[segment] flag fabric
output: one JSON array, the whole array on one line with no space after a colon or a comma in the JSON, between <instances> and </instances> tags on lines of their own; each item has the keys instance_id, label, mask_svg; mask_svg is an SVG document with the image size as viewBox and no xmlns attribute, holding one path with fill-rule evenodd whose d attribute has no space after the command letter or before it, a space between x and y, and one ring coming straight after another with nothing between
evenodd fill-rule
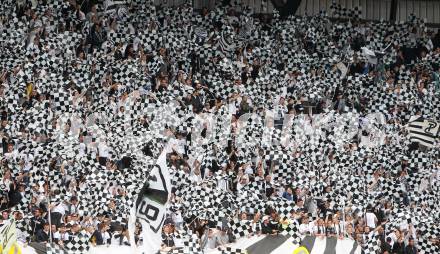
<instances>
[{"instance_id":1,"label":"flag fabric","mask_svg":"<svg viewBox=\"0 0 440 254\"><path fill-rule=\"evenodd\" d=\"M377 231L371 233L370 234L367 239L364 248L364 253L367 254L372 254L379 253L381 249L380 247L381 241L380 243L379 235Z\"/></svg>"},{"instance_id":2,"label":"flag fabric","mask_svg":"<svg viewBox=\"0 0 440 254\"><path fill-rule=\"evenodd\" d=\"M294 253L298 249L306 249L311 254L323 254L327 253L350 254L360 254L362 250L361 246L355 241L351 239L341 239L334 237L324 237L324 238L312 236L308 236L304 237L300 244L294 243L293 238L288 235L279 234L277 235L256 236L242 238L232 245L230 246L224 246L214 250L204 251L208 254L229 254L233 253L262 254L277 254Z\"/></svg>"},{"instance_id":3,"label":"flag fabric","mask_svg":"<svg viewBox=\"0 0 440 254\"><path fill-rule=\"evenodd\" d=\"M347 253L353 254L357 253L360 254L362 250L360 244L359 246L357 242L350 239L339 239L335 237L324 237L324 238L312 236L307 236L301 241L301 246L305 247L309 251L307 252L311 254L330 253L342 253L340 254Z\"/></svg>"},{"instance_id":4,"label":"flag fabric","mask_svg":"<svg viewBox=\"0 0 440 254\"><path fill-rule=\"evenodd\" d=\"M166 147L162 152L157 160L156 164L151 171L148 179L139 193L135 205L131 210L129 225L130 235L134 230L134 224L137 218L139 220L142 226L142 233L143 243L142 250L146 253L154 253L158 251L162 242L161 235L162 229L166 216L166 207L171 191L171 185L170 174L166 162ZM130 239L131 243L131 246L135 246L133 239Z\"/></svg>"},{"instance_id":5,"label":"flag fabric","mask_svg":"<svg viewBox=\"0 0 440 254\"><path fill-rule=\"evenodd\" d=\"M440 91L440 73L434 73L433 76L434 77L435 91L438 92Z\"/></svg>"},{"instance_id":6,"label":"flag fabric","mask_svg":"<svg viewBox=\"0 0 440 254\"><path fill-rule=\"evenodd\" d=\"M420 116L413 116L410 120L407 127L409 133L409 137L412 142L416 142L427 147L433 147L438 139L439 129L439 123L435 121L426 119Z\"/></svg>"},{"instance_id":7,"label":"flag fabric","mask_svg":"<svg viewBox=\"0 0 440 254\"><path fill-rule=\"evenodd\" d=\"M47 243L46 246L46 253L49 254L63 254L67 253L63 248L56 244L52 243Z\"/></svg>"},{"instance_id":8,"label":"flag fabric","mask_svg":"<svg viewBox=\"0 0 440 254\"><path fill-rule=\"evenodd\" d=\"M221 251L222 254L247 254L247 251L242 249L240 249L229 247L219 247L218 250Z\"/></svg>"},{"instance_id":9,"label":"flag fabric","mask_svg":"<svg viewBox=\"0 0 440 254\"><path fill-rule=\"evenodd\" d=\"M367 59L369 63L374 64L374 65L377 64L377 58L374 51L371 50L366 47L362 47L362 52Z\"/></svg>"},{"instance_id":10,"label":"flag fabric","mask_svg":"<svg viewBox=\"0 0 440 254\"><path fill-rule=\"evenodd\" d=\"M231 35L225 32L222 32L219 39L218 44L220 50L225 53L229 53L233 51L235 48L231 38L230 39Z\"/></svg>"},{"instance_id":11,"label":"flag fabric","mask_svg":"<svg viewBox=\"0 0 440 254\"><path fill-rule=\"evenodd\" d=\"M12 249L13 248L19 248L17 244L16 245L17 240L17 236L16 225L15 220L8 220L0 229L0 254L4 254L9 253ZM20 249L12 251L18 253L21 251L19 250Z\"/></svg>"},{"instance_id":12,"label":"flag fabric","mask_svg":"<svg viewBox=\"0 0 440 254\"><path fill-rule=\"evenodd\" d=\"M336 2L332 2L330 8L335 18L352 18L357 19L361 18L362 14L362 10L360 6L355 6L354 8L350 9L341 5L342 4L337 4Z\"/></svg>"}]
</instances>

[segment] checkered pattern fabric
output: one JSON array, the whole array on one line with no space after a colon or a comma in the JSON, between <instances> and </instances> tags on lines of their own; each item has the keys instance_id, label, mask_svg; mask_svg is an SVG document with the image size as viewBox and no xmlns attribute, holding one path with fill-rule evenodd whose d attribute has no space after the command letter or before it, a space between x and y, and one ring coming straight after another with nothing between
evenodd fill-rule
<instances>
[{"instance_id":1,"label":"checkered pattern fabric","mask_svg":"<svg viewBox=\"0 0 440 254\"><path fill-rule=\"evenodd\" d=\"M246 254L247 252L246 250L242 249L235 248L229 247L219 247L218 250L221 251L222 254Z\"/></svg>"},{"instance_id":2,"label":"checkered pattern fabric","mask_svg":"<svg viewBox=\"0 0 440 254\"><path fill-rule=\"evenodd\" d=\"M47 243L46 246L46 253L51 254L63 254L68 253L65 250L58 245L54 243L50 244L51 243Z\"/></svg>"},{"instance_id":3,"label":"checkered pattern fabric","mask_svg":"<svg viewBox=\"0 0 440 254\"><path fill-rule=\"evenodd\" d=\"M252 233L253 230L252 229L251 221L247 221L235 219L233 221L229 222L229 228L230 228L233 235L238 238L246 236Z\"/></svg>"},{"instance_id":4,"label":"checkered pattern fabric","mask_svg":"<svg viewBox=\"0 0 440 254\"><path fill-rule=\"evenodd\" d=\"M176 232L175 237L181 241L183 242L183 247L180 247L172 250L170 253L179 254L187 254L194 253L199 254L203 253L203 251L199 243L195 238L197 236L194 236L191 232L179 231L181 232Z\"/></svg>"},{"instance_id":5,"label":"checkered pattern fabric","mask_svg":"<svg viewBox=\"0 0 440 254\"><path fill-rule=\"evenodd\" d=\"M375 254L380 252L381 250L379 236L377 232L375 232L370 235L369 235L367 240L366 241L363 251L366 253L371 254Z\"/></svg>"},{"instance_id":6,"label":"checkered pattern fabric","mask_svg":"<svg viewBox=\"0 0 440 254\"><path fill-rule=\"evenodd\" d=\"M418 77L412 74L413 68L424 68L433 75L440 60L440 54L431 51L427 33L413 34L411 27L426 28L425 22L412 16L405 22L393 24L385 21L365 24L365 46L375 52L382 51L390 43L401 48L427 47L430 52L424 57L395 70L395 83L389 85L379 66L377 76L355 73L355 61L367 61L362 52L347 46L359 35L356 25L338 20L329 20L327 16L279 18L276 11L270 26L264 24L247 10L232 23L225 8L217 8L204 17L193 11L193 7L159 8L141 1L133 1L133 8L128 13L126 8L115 9L107 18L116 17L116 24L103 38L103 46L86 50L93 24L80 20L65 0L41 2L34 11L39 20L19 16L12 1L6 1L0 8L3 15L0 37L0 59L1 73L8 73L2 80L0 104L7 112L6 126L2 126L2 132L16 144L20 153L34 156L30 170L29 185L50 181L51 187L59 189L61 193L51 197L55 203L73 194L79 198L79 213L93 215L110 211L108 205L112 199L117 204L112 221L124 222L136 194L168 137L163 134L170 130L185 133L183 156L199 161L204 180L197 184L190 172L175 165L170 166L175 195L181 203L172 205L173 209L181 209L184 219L202 217L218 227L232 219L231 229L237 237L249 235L252 230L247 221L234 221L233 217L238 210L253 213L273 208L284 218L296 211L294 204L284 199L266 197L266 188L273 188L277 194L286 185L310 190L310 197L326 199L333 209L340 209L342 200L362 209L369 203L382 200L401 202L405 195L418 206L423 206L427 212L401 211L393 213L393 226L402 221L411 221L421 233L419 249L430 253L438 252L429 240L439 232L434 219L438 220L439 184L428 184L439 157L426 151L408 151L403 127L418 110L428 118L436 118L440 113L440 101L435 82L424 84L424 90L417 89ZM190 140L203 125L200 115L194 112L189 97L195 90L175 77L178 70L184 70L187 80L198 79L206 86L201 104L207 104L217 97L228 101L212 110L215 117L211 138L205 138L202 145ZM383 113L387 121L384 125L389 142L378 147L349 150L346 145L357 143L359 136L358 122L352 125L349 121L371 113ZM235 157L238 163L252 163L253 174L249 174L251 182L235 193L238 172L221 172ZM301 114L319 99L334 104L325 115L329 118L322 128L315 128L316 118ZM245 103L234 97L238 94L248 96L250 113L261 107L263 111L253 115L237 133L231 124L242 113L240 107ZM333 2L331 9L335 18L357 19L362 16L361 8L348 9ZM116 170L98 164L96 146L104 139L109 147L109 164L116 163ZM82 179L81 185L67 188L64 183L66 176L57 165L55 170L47 165L54 159L68 162L68 177L75 180ZM289 126L281 126L280 121L287 119L287 106L279 105L280 95L302 105L288 105L298 111ZM76 236L63 250L80 253L87 251L86 236ZM67 132L67 119L74 116L85 120L92 112L98 115L96 123L89 125L73 124ZM261 161L265 172L273 177L271 184L253 180L256 174L256 161ZM390 47L382 58L384 68L393 67L398 55L397 47ZM27 185L24 197L14 209L28 213L33 193ZM29 28L43 25L44 31L37 46L27 35ZM174 251L181 253L197 253L201 247L187 238L185 248ZM386 174L371 191L367 190L377 169L384 169ZM22 167L19 160L10 159L9 167L14 178L20 174ZM336 90L343 96L346 112L336 112L335 96ZM268 126L262 121L270 109L278 118L275 126ZM91 137L85 152L79 139L77 127ZM350 68L344 80L335 65L341 61ZM400 177L402 155L408 156L407 175ZM291 225L284 232L299 240L296 225ZM124 51L129 45L136 49L133 59L126 59ZM377 241L369 240L366 247L367 252L377 251ZM116 195L109 189L110 185L122 188L125 195ZM157 88L160 71L168 74L161 87ZM120 169L124 157L132 161L129 168ZM19 227L24 231L28 230L25 218ZM157 53L163 46L167 53ZM117 113L123 106L126 114ZM99 13L104 13L103 7L98 5ZM125 100L124 93L134 95ZM177 99L180 106L170 105ZM117 57L116 44L122 56ZM287 139L291 146L284 147Z\"/></svg>"}]
</instances>

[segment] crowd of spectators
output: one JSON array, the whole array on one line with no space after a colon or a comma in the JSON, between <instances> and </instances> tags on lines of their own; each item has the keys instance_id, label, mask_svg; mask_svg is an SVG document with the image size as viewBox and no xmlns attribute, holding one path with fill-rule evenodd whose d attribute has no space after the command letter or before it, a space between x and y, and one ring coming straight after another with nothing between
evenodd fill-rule
<instances>
[{"instance_id":1,"label":"crowd of spectators","mask_svg":"<svg viewBox=\"0 0 440 254\"><path fill-rule=\"evenodd\" d=\"M223 161L211 161L208 167L201 156L190 153L191 134L166 127L175 137L174 151L166 158L171 170L185 172L191 185L199 185L205 181L214 179L216 173L232 176L217 181L218 188L238 196L252 183L264 183L263 199L279 198L291 202L292 210L286 217L273 207L260 210L238 210L235 217L252 224L252 235L277 235L292 223L298 224L301 235L352 239L365 247L374 233L380 237L381 253L420 253L420 238L425 232L410 223L399 223L399 228L389 227L392 211L398 207L424 209L438 216L431 203L422 203L414 197L425 191L438 200L439 194L435 192L440 174L438 147L427 149L414 143L409 145L409 151L434 152L422 169L408 163L412 158L394 156L393 170L387 171L385 164L375 164L371 174L364 172L359 175L366 180L364 193L381 193L380 181L390 178L398 180L404 191L398 198L382 196L361 209L350 206L341 206L325 196L341 186L327 176L325 185L315 184L322 189L322 195L316 196L310 187L289 179L279 182L273 163L264 157L269 147L259 147L244 157L234 142L240 127L238 119L247 113L260 113L269 107L280 117L273 123L276 129L282 129L283 121L288 115L310 117L314 114L332 111L339 113L355 111L364 114L372 112L371 107L383 103L379 98L353 97L356 87L349 87L346 80L316 97L309 94L322 91L320 81L328 71L337 72L336 63L306 67L301 65L291 68L278 59L263 61L254 56L264 46L250 43L245 48L239 47L227 58L222 53L205 60L198 51L180 55L163 45L149 50L136 39L110 43L110 37L128 22L142 8L127 7L128 13L109 14L104 13L102 3L90 0L55 1L60 10L39 8L48 5L50 1L18 2L11 6L12 13L2 13L0 29L7 29L13 23L20 27L20 21L27 26L24 50L34 61L39 55L54 54L49 43L52 36L69 32L86 35L76 43L70 65L55 67L78 69L84 61L91 61L88 78L96 80L100 89L85 88L72 78L67 86L73 107L91 111L90 103L98 98L113 122L124 114L132 101L147 97L151 104L158 103L162 94L179 90L185 91L184 96L173 95L182 108L189 109L195 115L227 111L233 115L229 126L232 138L220 153L227 153ZM0 137L2 141L0 180L0 227L8 218L14 218L20 230L19 238L24 241L43 243L54 242L62 246L77 234L87 234L92 245L129 245L130 237L134 237L138 243L141 229L138 224L135 237L128 234L126 217L119 221L120 203L128 197L129 187L112 179L106 188L111 195L101 212L92 214L83 209L80 189L88 186L89 177L75 169L78 161L90 154L103 170L124 178L134 162L129 156L117 156L110 137L95 143L86 140L89 133L71 118L64 126L60 124L60 117L52 112L45 131L37 132L30 121L27 125L17 123L22 116L29 115L37 117L39 113L46 110L55 112L55 102L50 90L42 91L38 81L50 72L43 67L34 67L26 71L24 63L10 66L8 54L14 55L14 48L6 43L10 34L5 32L2 41L3 57L0 80L1 114ZM440 63L431 62L425 57L440 60L440 32L410 26L409 37L415 43L414 47L394 44L391 52L374 64L359 56L348 60L346 76L364 75L371 79L374 87L384 86L379 95L393 94L397 97L407 90L425 105L386 105L387 125L401 128L412 113L434 118L439 109L440 83ZM162 252L183 246L176 234L187 226L194 232L201 247L207 250L233 243L237 239L227 222L218 228L212 221L195 216L185 217L183 211L172 211L164 224ZM128 64L134 60L143 66L139 76L145 76L148 82L137 85L116 82L110 73L97 77L97 62L103 60L97 53L102 50L110 59ZM72 137L77 141L77 152L74 160L59 156L51 156L49 148L42 148L49 160L41 164L41 151L28 152L27 141L50 145L57 140ZM233 62L231 81L238 91L222 97L208 77L213 74L203 68L213 64L223 67L223 59ZM272 96L242 92L244 87L259 86L258 80L266 68L273 65L286 71L283 82L271 80L279 85ZM354 155L360 148L365 133L361 130L342 147L342 152L332 151L320 155L322 162L330 167L341 163L341 154ZM180 23L172 18L169 9L157 10L157 17L146 17L145 27L128 26L126 33L133 34L136 29L143 29L152 33ZM211 18L214 11L204 10L190 14L208 26L206 43L211 45L224 28ZM371 24L358 21L332 20L334 24L343 28L335 34L326 34L335 45L344 37L344 27L367 29ZM318 42L307 33L297 31L293 34L308 56L318 52ZM252 19L257 23L254 33L272 32L276 30L275 17L253 15ZM237 37L244 28L238 23L246 15L224 7L218 7L225 12L223 22L230 22ZM348 37L346 44L358 51L375 35L360 32ZM290 173L299 175L295 168L306 160L307 151L285 150L286 155L294 159ZM146 115L135 120L136 124L147 130L152 128L153 119ZM421 176L416 195L407 176ZM390 137L386 137L383 150L408 143L393 143ZM440 247L439 235L429 235L427 240L431 245ZM201 136L205 138L210 130L209 121L201 125ZM20 108L15 109L10 94L19 96ZM157 58L162 59L155 74L150 64ZM309 88L300 86L300 80L305 76L309 77ZM180 198L174 188L171 206L180 202ZM144 148L144 153L152 155L156 144ZM364 170L357 163L352 170L358 172ZM356 157L366 165L369 157ZM58 172L58 179L48 172ZM50 130L58 130L57 136ZM183 7L177 12L185 13ZM389 40L388 35L379 35Z\"/></svg>"}]
</instances>

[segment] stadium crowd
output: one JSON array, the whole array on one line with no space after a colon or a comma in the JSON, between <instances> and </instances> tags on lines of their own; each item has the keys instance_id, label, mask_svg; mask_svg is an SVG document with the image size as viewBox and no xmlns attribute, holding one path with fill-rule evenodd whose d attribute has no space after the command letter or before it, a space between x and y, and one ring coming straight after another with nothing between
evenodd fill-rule
<instances>
[{"instance_id":1,"label":"stadium crowd","mask_svg":"<svg viewBox=\"0 0 440 254\"><path fill-rule=\"evenodd\" d=\"M55 243L63 247L77 235L85 235L91 245L128 245L132 236L141 244L139 224L134 236L129 235L127 227L128 210L145 177L145 157L154 160L168 138L172 148L166 159L174 182L168 217L164 223L162 252L171 252L184 246L178 232L190 229L201 249L209 250L228 245L240 237L280 234L293 224L301 236L351 238L367 249L379 245L378 253L435 253L440 249L439 212L440 162L438 145L426 147L410 141L404 127L413 115L439 120L440 100L440 36L415 17L402 24L366 22L350 18L331 19L326 16L281 18L276 14L258 15L245 8L219 6L214 10L195 11L188 5L171 8L161 8L139 3L106 10L99 1L56 0L1 5L1 55L0 100L1 115L0 226L11 217L16 220L20 240L30 243ZM216 217L213 211L205 212L198 202L214 202L212 197L207 201L190 193L195 186L210 186L229 199L226 206L221 200L221 209L227 216ZM342 117L358 114L353 135L346 137L347 128L325 123L329 128L319 129L314 126L314 116L330 113ZM173 100L171 117L137 111L137 107L160 107ZM230 116L219 129L206 115ZM372 127L373 120L366 115L382 113L385 120ZM89 116L97 112L102 113L94 126L85 124ZM128 130L149 135L134 135L134 142L123 135ZM247 229L244 235L237 234L237 226L231 219ZM242 118L249 114L259 116L267 121ZM309 133L319 130L321 134L317 138ZM277 137L267 143L262 137ZM362 47L376 53L373 57ZM284 134L290 137L287 143Z\"/></svg>"}]
</instances>

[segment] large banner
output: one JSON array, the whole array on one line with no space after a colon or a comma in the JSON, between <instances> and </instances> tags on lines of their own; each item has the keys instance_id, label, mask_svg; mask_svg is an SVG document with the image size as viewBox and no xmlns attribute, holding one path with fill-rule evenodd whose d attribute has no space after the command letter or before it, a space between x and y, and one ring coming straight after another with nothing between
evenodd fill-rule
<instances>
[{"instance_id":1,"label":"large banner","mask_svg":"<svg viewBox=\"0 0 440 254\"><path fill-rule=\"evenodd\" d=\"M314 254L324 254L328 253L347 254L361 254L362 250L360 246L352 239L341 239L333 237L324 237L306 236L299 245L292 243L295 241L291 237L282 235L253 236L249 238L245 237L240 239L235 243L218 249L205 251L206 254L242 253L253 254L283 254L290 253L307 254L305 253Z\"/></svg>"},{"instance_id":2,"label":"large banner","mask_svg":"<svg viewBox=\"0 0 440 254\"><path fill-rule=\"evenodd\" d=\"M166 206L171 190L171 184L169 171L166 164L166 149L164 149L158 159L156 164L152 170L148 179L141 190L136 201L135 206L132 210L129 224L130 236L134 230L134 225L136 218L142 223L143 248L144 253L156 253L159 249L162 241L161 237L162 227L165 220L166 212ZM130 245L134 246L134 242L132 240Z\"/></svg>"}]
</instances>

